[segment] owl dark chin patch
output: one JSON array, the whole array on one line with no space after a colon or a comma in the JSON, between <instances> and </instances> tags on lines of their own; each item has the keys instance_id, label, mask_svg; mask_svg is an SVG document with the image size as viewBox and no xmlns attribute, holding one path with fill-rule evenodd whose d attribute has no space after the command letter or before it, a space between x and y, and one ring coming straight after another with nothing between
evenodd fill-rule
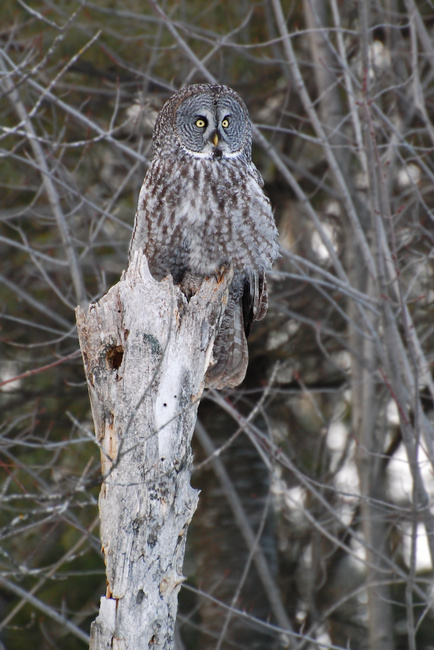
<instances>
[{"instance_id":1,"label":"owl dark chin patch","mask_svg":"<svg viewBox=\"0 0 434 650\"><path fill-rule=\"evenodd\" d=\"M216 148L213 152L213 158L221 158L223 154L223 151L221 149Z\"/></svg>"}]
</instances>

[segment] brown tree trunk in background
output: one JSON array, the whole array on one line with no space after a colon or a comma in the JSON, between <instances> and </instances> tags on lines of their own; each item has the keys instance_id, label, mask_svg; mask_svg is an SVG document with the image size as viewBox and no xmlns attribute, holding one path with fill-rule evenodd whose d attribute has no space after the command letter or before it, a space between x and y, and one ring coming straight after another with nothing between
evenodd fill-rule
<instances>
[{"instance_id":1,"label":"brown tree trunk in background","mask_svg":"<svg viewBox=\"0 0 434 650\"><path fill-rule=\"evenodd\" d=\"M386 556L386 527L384 513L377 504L384 500L384 469L380 459L386 445L378 423L384 393L378 391L376 372L378 366L377 355L371 333L378 330L378 317L370 317L370 323L364 323L361 319L360 306L350 299L348 303L349 326L348 330L351 352L352 426L354 436L358 442L356 460L360 483L362 522L362 532L366 542L368 617L368 636L370 650L393 650L393 623L390 592L384 560ZM362 187L369 184L367 159L373 162L373 156L365 140L365 150L360 150L357 160L348 146L348 132L345 117L352 108L353 128L356 133L359 119L354 106L342 106L340 86L335 82L340 65L326 31L330 27L327 5L320 0L304 0L304 9L313 59L321 119L328 141L333 146L333 154L355 207L361 230L367 241L371 240L373 227L371 221L372 207L367 204L366 194L355 186L355 170L364 180ZM352 286L376 300L378 292L366 266L358 237L351 223L345 216L345 268ZM366 116L362 114L361 122L367 125ZM334 178L334 186L339 192L339 185Z\"/></svg>"},{"instance_id":2,"label":"brown tree trunk in background","mask_svg":"<svg viewBox=\"0 0 434 650\"><path fill-rule=\"evenodd\" d=\"M227 274L220 283L212 279L205 282L189 302L169 278L157 283L151 276L144 256L137 254L116 286L86 313L77 307L77 324L98 444L101 451L103 481L99 501L101 524L101 540L106 564L107 592L101 599L100 612L91 629L91 650L115 647L130 650L173 648L178 593L184 578L182 571L187 529L197 505L198 495L190 486L192 460L191 443L199 401L204 387L204 376L209 364L216 330L227 295L227 288L231 273Z\"/></svg>"},{"instance_id":3,"label":"brown tree trunk in background","mask_svg":"<svg viewBox=\"0 0 434 650\"><path fill-rule=\"evenodd\" d=\"M380 423L381 413L385 406L385 394L376 380L376 373L378 362L374 344L367 331L365 337L355 331L352 336L352 342L357 353L352 360L352 424L357 443L356 461L360 484L361 504L361 527L366 544L368 616L368 629L369 647L373 650L393 650L393 621L390 590L390 569L387 562L387 532L385 510L382 506L385 501L383 457L385 445L384 436ZM378 330L378 323L372 323L373 330ZM372 293L369 288L364 287L367 294Z\"/></svg>"}]
</instances>

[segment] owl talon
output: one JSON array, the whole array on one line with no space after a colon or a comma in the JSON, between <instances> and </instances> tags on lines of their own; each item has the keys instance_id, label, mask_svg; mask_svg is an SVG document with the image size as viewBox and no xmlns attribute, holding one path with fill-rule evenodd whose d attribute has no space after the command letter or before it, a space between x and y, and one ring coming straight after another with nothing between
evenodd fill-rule
<instances>
[{"instance_id":1,"label":"owl talon","mask_svg":"<svg viewBox=\"0 0 434 650\"><path fill-rule=\"evenodd\" d=\"M216 278L219 285L221 283L225 274L227 269L225 266L221 266L215 275Z\"/></svg>"}]
</instances>

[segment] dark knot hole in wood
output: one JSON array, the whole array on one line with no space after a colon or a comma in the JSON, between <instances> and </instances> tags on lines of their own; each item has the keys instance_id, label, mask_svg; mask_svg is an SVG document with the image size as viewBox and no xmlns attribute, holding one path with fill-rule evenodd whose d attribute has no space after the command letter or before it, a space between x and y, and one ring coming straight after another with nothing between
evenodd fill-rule
<instances>
[{"instance_id":1,"label":"dark knot hole in wood","mask_svg":"<svg viewBox=\"0 0 434 650\"><path fill-rule=\"evenodd\" d=\"M113 345L108 349L106 353L106 358L109 369L118 370L122 363L123 358L124 354L124 349L122 345Z\"/></svg>"}]
</instances>

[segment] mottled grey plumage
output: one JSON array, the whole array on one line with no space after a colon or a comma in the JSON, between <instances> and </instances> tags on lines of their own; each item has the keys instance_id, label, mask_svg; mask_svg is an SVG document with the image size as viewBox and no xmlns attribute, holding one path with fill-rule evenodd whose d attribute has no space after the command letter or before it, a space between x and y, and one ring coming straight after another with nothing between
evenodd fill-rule
<instances>
[{"instance_id":1,"label":"mottled grey plumage","mask_svg":"<svg viewBox=\"0 0 434 650\"><path fill-rule=\"evenodd\" d=\"M219 389L238 385L244 378L248 362L247 337L253 321L263 318L267 309L265 272L278 256L278 236L269 201L262 191L262 178L251 160L251 124L245 104L232 89L221 85L201 84L190 86L178 92L165 103L156 122L153 139L153 157L140 192L130 253L141 250L146 254L152 275L159 280L170 273L177 284L193 286L196 281L217 273L223 267L233 266L234 275L223 320L215 341L213 355L215 364L208 370L206 384Z\"/></svg>"}]
</instances>

